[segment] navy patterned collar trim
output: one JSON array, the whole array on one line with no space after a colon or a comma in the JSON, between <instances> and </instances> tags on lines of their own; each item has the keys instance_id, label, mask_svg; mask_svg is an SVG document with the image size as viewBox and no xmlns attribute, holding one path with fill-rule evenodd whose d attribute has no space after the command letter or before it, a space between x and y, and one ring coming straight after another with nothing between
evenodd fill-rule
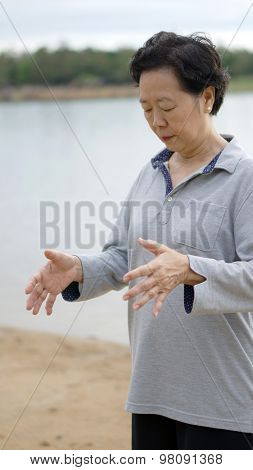
<instances>
[{"instance_id":1,"label":"navy patterned collar trim","mask_svg":"<svg viewBox=\"0 0 253 470\"><path fill-rule=\"evenodd\" d=\"M173 152L166 148L165 148L157 155L151 159L151 162L154 169L156 169L159 165L159 164L164 162L168 160L170 160L169 159L173 153Z\"/></svg>"},{"instance_id":2,"label":"navy patterned collar trim","mask_svg":"<svg viewBox=\"0 0 253 470\"><path fill-rule=\"evenodd\" d=\"M165 148L157 155L151 159L151 163L154 169L158 168L161 170L165 168L164 162L168 161L171 156L172 156L173 152L174 151L168 150L170 149ZM212 172L219 157L222 151L222 149L202 171L203 174L207 174Z\"/></svg>"}]
</instances>

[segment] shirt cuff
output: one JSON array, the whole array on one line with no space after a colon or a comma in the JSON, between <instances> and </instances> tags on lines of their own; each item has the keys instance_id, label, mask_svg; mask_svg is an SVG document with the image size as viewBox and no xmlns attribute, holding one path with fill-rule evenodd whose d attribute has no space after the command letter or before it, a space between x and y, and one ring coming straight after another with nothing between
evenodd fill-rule
<instances>
[{"instance_id":1,"label":"shirt cuff","mask_svg":"<svg viewBox=\"0 0 253 470\"><path fill-rule=\"evenodd\" d=\"M194 297L194 287L190 285L185 284L184 287L184 307L187 314L191 313L193 307Z\"/></svg>"},{"instance_id":2,"label":"shirt cuff","mask_svg":"<svg viewBox=\"0 0 253 470\"><path fill-rule=\"evenodd\" d=\"M74 281L62 291L61 294L64 300L67 301L71 302L76 300L80 297L79 284L78 282Z\"/></svg>"},{"instance_id":3,"label":"shirt cuff","mask_svg":"<svg viewBox=\"0 0 253 470\"><path fill-rule=\"evenodd\" d=\"M215 289L212 288L212 281L211 277L212 263L217 261L216 260L208 258L191 255L187 255L189 259L191 269L198 274L206 278L206 280L200 283L193 286L194 295L193 300L192 310L191 311L192 315L199 315L214 314L213 310L215 293Z\"/></svg>"}]
</instances>

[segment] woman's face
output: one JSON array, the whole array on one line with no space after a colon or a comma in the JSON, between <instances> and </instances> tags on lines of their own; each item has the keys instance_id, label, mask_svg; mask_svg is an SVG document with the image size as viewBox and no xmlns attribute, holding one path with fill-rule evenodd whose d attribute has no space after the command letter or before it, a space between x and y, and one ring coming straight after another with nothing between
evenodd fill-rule
<instances>
[{"instance_id":1,"label":"woman's face","mask_svg":"<svg viewBox=\"0 0 253 470\"><path fill-rule=\"evenodd\" d=\"M211 123L209 115L208 107L213 105L214 98L213 91L213 87L208 87L201 95L196 96L182 90L177 78L172 69L161 69L157 70L146 71L141 74L139 85L140 95L140 101L143 108L145 117L150 127L153 131L166 145L166 147L175 152L186 154L196 149L206 137L210 129ZM163 137L169 137L166 141Z\"/></svg>"}]
</instances>

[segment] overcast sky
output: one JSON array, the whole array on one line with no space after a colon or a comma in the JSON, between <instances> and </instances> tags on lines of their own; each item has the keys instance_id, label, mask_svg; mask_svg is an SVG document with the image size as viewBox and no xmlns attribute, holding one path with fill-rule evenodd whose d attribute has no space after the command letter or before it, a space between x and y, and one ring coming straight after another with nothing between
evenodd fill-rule
<instances>
[{"instance_id":1,"label":"overcast sky","mask_svg":"<svg viewBox=\"0 0 253 470\"><path fill-rule=\"evenodd\" d=\"M91 46L106 49L113 49L124 46L139 47L151 36L160 30L173 31L182 34L187 34L197 31L207 32L215 44L221 44L228 46L252 2L247 0L119 0L0 0L0 50L11 49L22 51L23 47L15 27L30 51L42 46L46 46L53 49L63 43L75 48L80 48ZM253 7L233 40L231 47L244 47L253 50ZM7 16L6 11L15 26L14 28Z\"/></svg>"}]
</instances>

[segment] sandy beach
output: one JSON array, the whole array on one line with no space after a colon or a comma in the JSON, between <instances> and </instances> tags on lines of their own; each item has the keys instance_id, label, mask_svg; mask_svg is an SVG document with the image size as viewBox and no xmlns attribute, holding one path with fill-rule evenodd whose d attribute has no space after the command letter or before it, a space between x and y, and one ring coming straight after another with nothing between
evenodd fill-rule
<instances>
[{"instance_id":1,"label":"sandy beach","mask_svg":"<svg viewBox=\"0 0 253 470\"><path fill-rule=\"evenodd\" d=\"M75 87L70 85L50 86L50 90L47 86L26 85L18 87L11 87L0 88L0 101L31 101L36 100L45 101L52 101L52 99L63 100L97 99L104 98L117 98L134 97L138 96L138 89L132 84L127 85L117 85L97 86Z\"/></svg>"},{"instance_id":2,"label":"sandy beach","mask_svg":"<svg viewBox=\"0 0 253 470\"><path fill-rule=\"evenodd\" d=\"M0 102L5 102L34 101L51 101L55 99L61 101L91 99L98 99L138 97L139 95L139 89L136 87L134 82L123 85L86 86L60 85L47 87L46 85L31 85L0 87ZM240 77L231 80L228 90L230 92L248 92L253 90L253 82L252 77Z\"/></svg>"},{"instance_id":3,"label":"sandy beach","mask_svg":"<svg viewBox=\"0 0 253 470\"><path fill-rule=\"evenodd\" d=\"M0 437L1 449L131 449L131 415L124 410L124 405L127 395L131 364L129 347L96 340L65 339L62 345L62 338L56 335L6 328L0 328L1 369L0 410L1 422Z\"/></svg>"}]
</instances>

